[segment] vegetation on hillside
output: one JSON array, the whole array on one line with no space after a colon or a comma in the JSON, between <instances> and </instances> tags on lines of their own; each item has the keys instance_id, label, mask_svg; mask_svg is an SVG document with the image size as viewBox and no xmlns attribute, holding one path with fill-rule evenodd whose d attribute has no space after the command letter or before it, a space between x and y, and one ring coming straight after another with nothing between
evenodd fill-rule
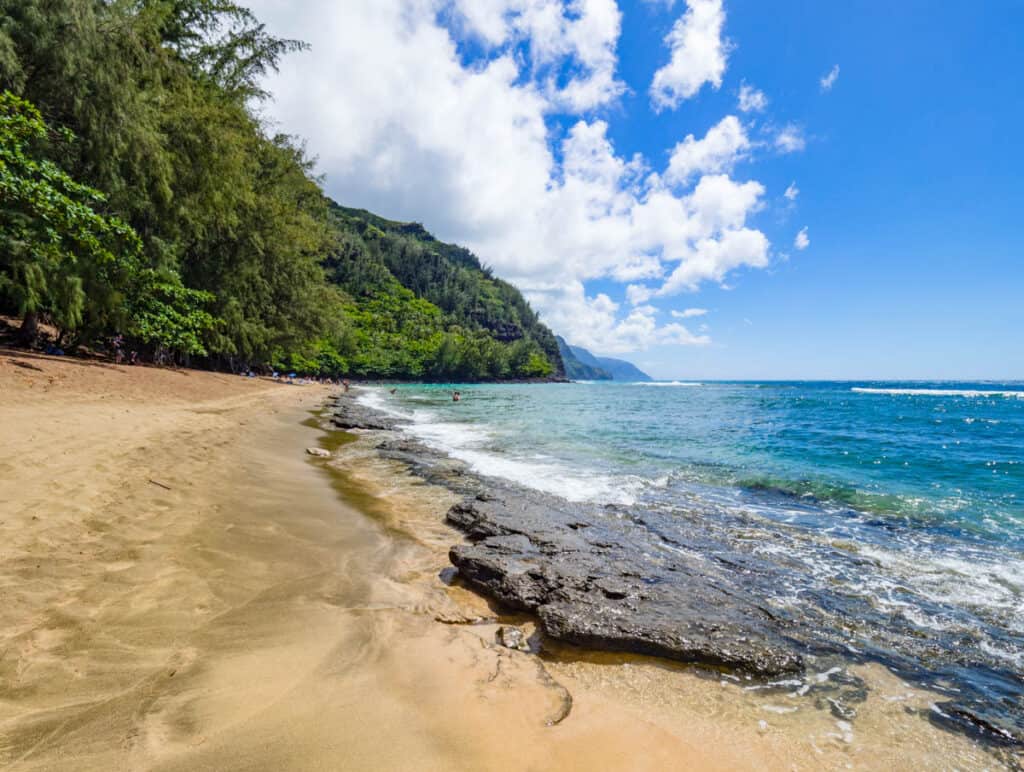
<instances>
[{"instance_id":1,"label":"vegetation on hillside","mask_svg":"<svg viewBox=\"0 0 1024 772\"><path fill-rule=\"evenodd\" d=\"M325 263L328 278L346 292L345 314L352 334L342 348L356 374L378 373L419 378L459 377L467 380L550 377L560 361L556 340L514 287L492 276L467 249L438 241L420 225L389 221L364 211L331 205L332 222L340 236L338 246Z\"/></svg>"},{"instance_id":2,"label":"vegetation on hillside","mask_svg":"<svg viewBox=\"0 0 1024 772\"><path fill-rule=\"evenodd\" d=\"M23 336L32 339L41 320L57 326L61 346L98 345L121 333L142 355L233 369L264 366L285 367L315 374L444 379L535 378L561 373L561 361L555 340L514 288L490 275L467 250L437 241L420 226L391 222L365 212L340 208L325 198L301 145L291 138L268 133L256 115L261 77L302 43L272 37L250 11L228 0L0 0L0 309L21 316Z\"/></svg>"}]
</instances>

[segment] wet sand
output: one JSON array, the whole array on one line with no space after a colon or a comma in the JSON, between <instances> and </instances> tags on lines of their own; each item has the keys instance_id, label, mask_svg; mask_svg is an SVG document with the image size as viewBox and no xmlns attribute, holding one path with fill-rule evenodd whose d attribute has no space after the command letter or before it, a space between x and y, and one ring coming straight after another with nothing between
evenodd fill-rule
<instances>
[{"instance_id":1,"label":"wet sand","mask_svg":"<svg viewBox=\"0 0 1024 772\"><path fill-rule=\"evenodd\" d=\"M0 767L16 769L788 769L996 767L996 760L963 737L940 731L906 708L926 711L930 696L915 692L884 672L870 674L877 687L848 732L829 715L777 696L762 700L741 684L652 660L594 654L547 644L543 658L495 645L498 612L476 595L439 577L457 534L442 523L452 494L420 482L373 452L373 438L323 432L314 414L330 391L205 373L107 366L0 351ZM307 456L304 448L320 444L335 454L327 462Z\"/></svg>"}]
</instances>

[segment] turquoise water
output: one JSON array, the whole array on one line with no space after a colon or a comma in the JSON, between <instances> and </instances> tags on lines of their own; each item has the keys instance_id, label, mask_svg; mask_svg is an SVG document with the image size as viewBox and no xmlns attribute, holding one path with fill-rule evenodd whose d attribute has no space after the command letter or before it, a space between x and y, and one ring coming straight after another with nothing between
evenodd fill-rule
<instances>
[{"instance_id":1,"label":"turquoise water","mask_svg":"<svg viewBox=\"0 0 1024 772\"><path fill-rule=\"evenodd\" d=\"M850 652L890 653L905 662L927 659L935 688L972 691L977 700L992 700L1018 715L1009 722L1023 730L1020 673L1024 668L1024 383L714 382L710 383L459 386L463 400L453 404L448 386L411 386L372 390L362 399L413 420L409 432L469 464L480 474L501 477L575 501L611 504L656 515L661 531L696 529L773 567L763 592L770 603L793 614L813 615Z\"/></svg>"},{"instance_id":2,"label":"turquoise water","mask_svg":"<svg viewBox=\"0 0 1024 772\"><path fill-rule=\"evenodd\" d=\"M395 406L419 413L429 435L452 451L466 451L486 472L502 472L525 484L535 483L568 497L617 500L642 494L645 486L670 480L714 486L771 489L818 501L827 508L852 507L906 527L945 529L961 537L1024 546L1024 384L730 383L647 385L603 384L462 386L463 400L454 405L443 386L401 387L392 400Z\"/></svg>"}]
</instances>

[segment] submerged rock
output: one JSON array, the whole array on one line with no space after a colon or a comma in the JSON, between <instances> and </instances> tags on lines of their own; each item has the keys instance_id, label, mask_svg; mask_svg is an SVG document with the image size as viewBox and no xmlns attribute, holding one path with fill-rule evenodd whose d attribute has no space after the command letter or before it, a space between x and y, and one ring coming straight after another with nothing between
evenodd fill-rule
<instances>
[{"instance_id":1,"label":"submerged rock","mask_svg":"<svg viewBox=\"0 0 1024 772\"><path fill-rule=\"evenodd\" d=\"M498 628L496 635L497 642L501 645L507 648L527 652L531 651L525 633L517 627L505 625Z\"/></svg>"},{"instance_id":2,"label":"submerged rock","mask_svg":"<svg viewBox=\"0 0 1024 772\"><path fill-rule=\"evenodd\" d=\"M351 398L340 398L336 404L336 409L331 419L331 423L335 426L342 429L355 429L388 431L393 430L402 423L377 411L362 405Z\"/></svg>"},{"instance_id":3,"label":"submerged rock","mask_svg":"<svg viewBox=\"0 0 1024 772\"><path fill-rule=\"evenodd\" d=\"M802 670L802 660L784 637L785 623L763 608L723 571L702 558L667 549L653 552L650 534L637 525L603 513L541 497L521 496L514 498L495 496L477 497L450 508L447 521L467 534L473 543L451 547L450 558L468 584L509 607L536 613L547 636L592 648L658 656L686 662L725 667L764 676Z\"/></svg>"},{"instance_id":4,"label":"submerged rock","mask_svg":"<svg viewBox=\"0 0 1024 772\"><path fill-rule=\"evenodd\" d=\"M330 457L331 453L325 449L312 447L306 448L306 453L318 457Z\"/></svg>"}]
</instances>

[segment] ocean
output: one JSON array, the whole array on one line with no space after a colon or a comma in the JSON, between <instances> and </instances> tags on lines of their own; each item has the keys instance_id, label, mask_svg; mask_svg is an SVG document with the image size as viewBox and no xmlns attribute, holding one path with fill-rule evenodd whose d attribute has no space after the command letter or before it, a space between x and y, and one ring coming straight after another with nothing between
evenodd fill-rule
<instances>
[{"instance_id":1,"label":"ocean","mask_svg":"<svg viewBox=\"0 0 1024 772\"><path fill-rule=\"evenodd\" d=\"M744 382L673 382L435 386L411 385L366 390L361 401L412 421L407 430L429 445L467 463L477 474L501 478L573 501L640 509L666 534L696 530L771 567L758 590L768 605L808 621L824 641L857 657L879 661L970 708L986 733L1024 736L1024 456L1024 383ZM461 402L451 401L451 388L462 391Z\"/></svg>"}]
</instances>

